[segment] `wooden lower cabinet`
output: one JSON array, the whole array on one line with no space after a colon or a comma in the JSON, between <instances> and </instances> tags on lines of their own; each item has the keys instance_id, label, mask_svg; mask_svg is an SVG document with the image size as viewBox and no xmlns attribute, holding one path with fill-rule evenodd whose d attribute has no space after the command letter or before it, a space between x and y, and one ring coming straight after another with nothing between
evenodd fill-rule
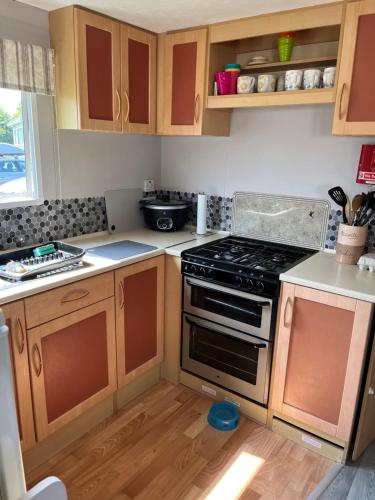
<instances>
[{"instance_id":1,"label":"wooden lower cabinet","mask_svg":"<svg viewBox=\"0 0 375 500\"><path fill-rule=\"evenodd\" d=\"M162 361L163 357L164 292L164 255L127 266L115 272L116 306L117 365L117 374L119 387L129 382L139 375Z\"/></svg>"},{"instance_id":2,"label":"wooden lower cabinet","mask_svg":"<svg viewBox=\"0 0 375 500\"><path fill-rule=\"evenodd\" d=\"M116 373L116 353L114 297L101 301L27 331L36 428L38 441L45 438L114 392L117 388Z\"/></svg>"},{"instance_id":3,"label":"wooden lower cabinet","mask_svg":"<svg viewBox=\"0 0 375 500\"><path fill-rule=\"evenodd\" d=\"M365 356L372 313L372 304L349 298L300 286L283 283L275 352L271 401L271 409L298 422L327 435L348 442L351 434Z\"/></svg>"},{"instance_id":4,"label":"wooden lower cabinet","mask_svg":"<svg viewBox=\"0 0 375 500\"><path fill-rule=\"evenodd\" d=\"M9 337L11 354L12 356L11 361L13 369L15 397L20 437L22 450L25 451L30 448L35 444L35 434L31 392L28 355L24 309L24 304L22 300L1 306L10 333Z\"/></svg>"}]
</instances>

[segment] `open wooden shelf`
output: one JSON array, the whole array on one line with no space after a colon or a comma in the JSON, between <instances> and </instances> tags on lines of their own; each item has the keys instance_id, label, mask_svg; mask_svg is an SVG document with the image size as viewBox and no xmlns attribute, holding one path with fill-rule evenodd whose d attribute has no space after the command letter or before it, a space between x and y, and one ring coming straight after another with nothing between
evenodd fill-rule
<instances>
[{"instance_id":1,"label":"open wooden shelf","mask_svg":"<svg viewBox=\"0 0 375 500\"><path fill-rule=\"evenodd\" d=\"M284 62L270 62L248 66L242 66L241 71L244 72L254 72L258 73L262 71L269 71L267 70L276 71L281 71L286 70L289 68L294 69L301 68L314 67L329 66L336 65L337 60L337 56L333 56L329 57L316 57L296 60L292 60Z\"/></svg>"},{"instance_id":2,"label":"open wooden shelf","mask_svg":"<svg viewBox=\"0 0 375 500\"><path fill-rule=\"evenodd\" d=\"M335 100L335 88L321 88L323 89L301 90L263 93L241 94L214 96L208 96L207 104L207 108L212 109L239 108L252 107L275 106L303 105L325 103L333 103Z\"/></svg>"}]
</instances>

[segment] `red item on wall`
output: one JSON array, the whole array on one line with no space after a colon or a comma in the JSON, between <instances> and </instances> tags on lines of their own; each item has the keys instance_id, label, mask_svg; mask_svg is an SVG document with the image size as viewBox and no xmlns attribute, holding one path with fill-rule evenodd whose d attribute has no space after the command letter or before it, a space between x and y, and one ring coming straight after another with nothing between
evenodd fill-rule
<instances>
[{"instance_id":1,"label":"red item on wall","mask_svg":"<svg viewBox=\"0 0 375 500\"><path fill-rule=\"evenodd\" d=\"M375 145L362 145L361 153L359 163L357 175L357 183L362 184L375 184Z\"/></svg>"}]
</instances>

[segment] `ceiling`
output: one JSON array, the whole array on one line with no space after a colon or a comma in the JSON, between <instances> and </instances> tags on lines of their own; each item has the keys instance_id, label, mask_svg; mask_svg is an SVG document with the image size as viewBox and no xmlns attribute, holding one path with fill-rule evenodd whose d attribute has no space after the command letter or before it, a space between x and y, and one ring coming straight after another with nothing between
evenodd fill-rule
<instances>
[{"instance_id":1,"label":"ceiling","mask_svg":"<svg viewBox=\"0 0 375 500\"><path fill-rule=\"evenodd\" d=\"M17 1L47 10L51 10L74 3L106 14L113 17L156 32L161 32L208 24L241 17L252 16L268 12L278 11L332 2L332 0L199 0L78 0L74 2L74 0L19 0Z\"/></svg>"}]
</instances>

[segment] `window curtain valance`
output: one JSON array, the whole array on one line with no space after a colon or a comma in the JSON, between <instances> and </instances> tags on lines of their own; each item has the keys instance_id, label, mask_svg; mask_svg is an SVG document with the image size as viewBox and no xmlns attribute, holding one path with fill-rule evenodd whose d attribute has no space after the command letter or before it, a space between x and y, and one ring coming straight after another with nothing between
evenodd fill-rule
<instances>
[{"instance_id":1,"label":"window curtain valance","mask_svg":"<svg viewBox=\"0 0 375 500\"><path fill-rule=\"evenodd\" d=\"M55 95L54 66L54 52L52 49L29 44L24 44L16 41L4 39L0 39L0 87L42 94Z\"/></svg>"}]
</instances>

